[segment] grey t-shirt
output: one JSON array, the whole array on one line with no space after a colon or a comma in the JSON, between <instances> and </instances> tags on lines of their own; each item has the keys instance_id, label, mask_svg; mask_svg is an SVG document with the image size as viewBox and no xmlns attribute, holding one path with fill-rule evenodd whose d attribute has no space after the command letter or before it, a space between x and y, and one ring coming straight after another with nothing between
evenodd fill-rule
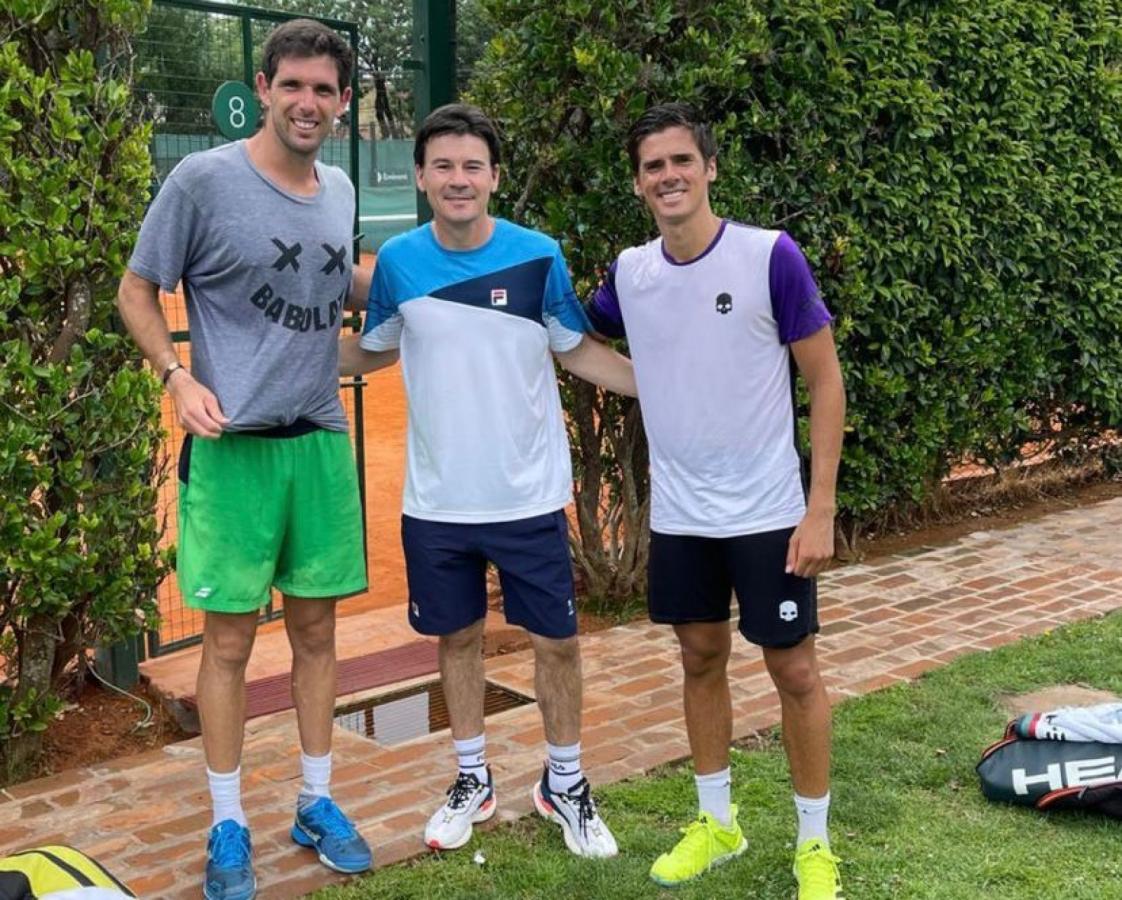
<instances>
[{"instance_id":1,"label":"grey t-shirt","mask_svg":"<svg viewBox=\"0 0 1122 900\"><path fill-rule=\"evenodd\" d=\"M351 280L351 249L355 198L352 185L342 169L316 163L319 191L313 198L287 194L254 167L242 141L186 156L166 179L145 218L128 268L169 292L183 279L190 332L192 375L215 393L233 431L288 425L301 417L329 430L347 431L348 426L338 391L338 336Z\"/></svg>"}]
</instances>

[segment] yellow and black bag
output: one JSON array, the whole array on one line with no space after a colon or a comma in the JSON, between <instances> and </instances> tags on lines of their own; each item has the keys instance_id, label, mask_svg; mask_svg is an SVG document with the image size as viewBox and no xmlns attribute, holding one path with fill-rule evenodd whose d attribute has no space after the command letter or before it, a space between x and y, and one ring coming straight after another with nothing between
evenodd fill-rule
<instances>
[{"instance_id":1,"label":"yellow and black bag","mask_svg":"<svg viewBox=\"0 0 1122 900\"><path fill-rule=\"evenodd\" d=\"M131 891L95 860L71 847L55 845L21 851L0 859L0 900L35 900L58 892L84 888L109 888L124 897L136 897Z\"/></svg>"}]
</instances>

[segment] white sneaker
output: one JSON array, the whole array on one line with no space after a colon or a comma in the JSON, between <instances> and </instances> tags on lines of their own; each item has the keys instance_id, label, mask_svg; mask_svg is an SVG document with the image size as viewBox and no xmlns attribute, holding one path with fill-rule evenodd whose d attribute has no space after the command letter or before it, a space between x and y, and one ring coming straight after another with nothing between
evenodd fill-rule
<instances>
[{"instance_id":1,"label":"white sneaker","mask_svg":"<svg viewBox=\"0 0 1122 900\"><path fill-rule=\"evenodd\" d=\"M547 766L542 778L533 788L533 799L536 810L544 817L558 823L562 828L566 845L571 852L579 856L602 858L618 855L618 846L613 836L598 814L587 779L583 778L567 792L552 792L549 787Z\"/></svg>"},{"instance_id":2,"label":"white sneaker","mask_svg":"<svg viewBox=\"0 0 1122 900\"><path fill-rule=\"evenodd\" d=\"M490 768L487 766L487 784L482 783L474 774L460 772L451 787L447 790L448 800L431 818L425 828L424 843L434 850L449 850L461 847L470 840L474 824L491 819L496 809L496 800Z\"/></svg>"}]
</instances>

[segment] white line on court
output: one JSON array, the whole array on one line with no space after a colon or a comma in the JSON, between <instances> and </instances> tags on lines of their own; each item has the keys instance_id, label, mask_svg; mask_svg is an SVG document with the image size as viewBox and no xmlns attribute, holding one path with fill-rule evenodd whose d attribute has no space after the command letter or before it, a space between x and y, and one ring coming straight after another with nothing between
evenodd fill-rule
<instances>
[{"instance_id":1,"label":"white line on court","mask_svg":"<svg viewBox=\"0 0 1122 900\"><path fill-rule=\"evenodd\" d=\"M416 221L416 214L393 214L390 215L359 216L359 222L380 222L403 221Z\"/></svg>"}]
</instances>

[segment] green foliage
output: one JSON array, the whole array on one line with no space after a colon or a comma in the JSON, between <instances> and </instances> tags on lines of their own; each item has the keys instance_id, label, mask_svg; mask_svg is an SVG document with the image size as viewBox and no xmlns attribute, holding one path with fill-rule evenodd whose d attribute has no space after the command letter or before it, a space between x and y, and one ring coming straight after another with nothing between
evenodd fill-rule
<instances>
[{"instance_id":1,"label":"green foliage","mask_svg":"<svg viewBox=\"0 0 1122 900\"><path fill-rule=\"evenodd\" d=\"M649 104L679 98L699 105L715 124L720 146L713 208L729 218L788 230L805 249L834 313L849 397L849 427L838 496L843 515L861 521L898 502L922 499L955 462L972 457L1003 466L1032 439L1083 440L1122 420L1122 67L1122 6L1115 0L998 0L982 5L912 0L550 0L486 0L499 29L476 73L473 97L498 118L505 132L507 161L502 212L562 237L579 290L588 291L621 248L650 238L654 226L631 191L631 174L623 149L627 126ZM585 462L611 452L603 444L577 447Z\"/></svg>"},{"instance_id":2,"label":"green foliage","mask_svg":"<svg viewBox=\"0 0 1122 900\"><path fill-rule=\"evenodd\" d=\"M141 25L148 4L125 0L20 0L0 15L0 123L0 420L0 646L9 678L0 688L0 744L9 754L8 764L23 762L20 737L40 731L58 706L54 691L59 674L80 649L97 640L115 641L135 632L145 618L155 618L154 589L167 568L157 549L162 528L155 515L160 387L141 365L135 346L114 331L116 287L143 212L149 180L148 129L139 123L130 95L129 34Z\"/></svg>"}]
</instances>

